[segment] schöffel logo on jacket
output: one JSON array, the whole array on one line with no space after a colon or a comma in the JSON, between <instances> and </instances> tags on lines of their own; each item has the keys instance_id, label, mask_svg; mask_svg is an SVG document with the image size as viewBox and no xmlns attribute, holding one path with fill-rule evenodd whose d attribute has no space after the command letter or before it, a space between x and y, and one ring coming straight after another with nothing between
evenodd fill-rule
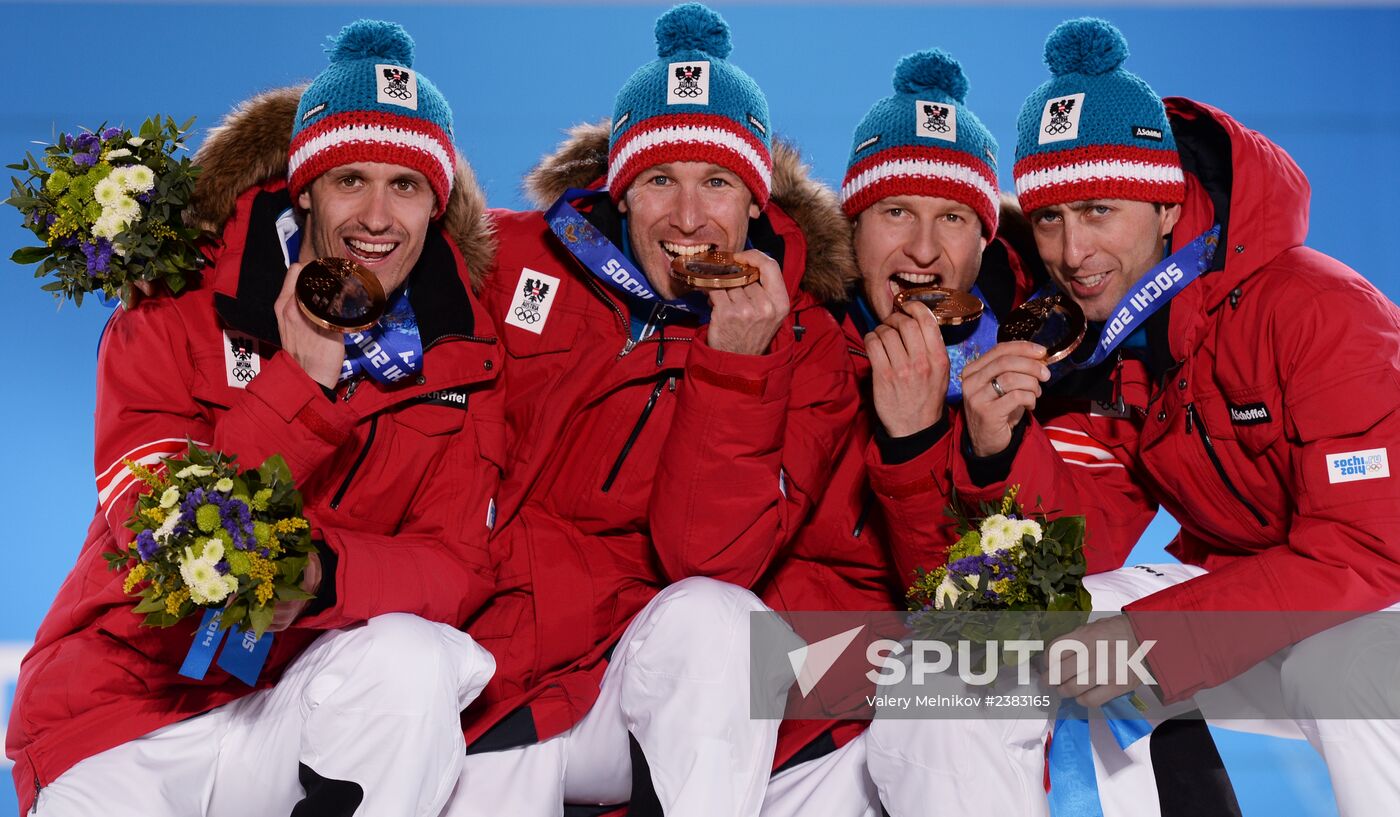
<instances>
[{"instance_id":1,"label":"sch\u00f6ffel logo on jacket","mask_svg":"<svg viewBox=\"0 0 1400 817\"><path fill-rule=\"evenodd\" d=\"M1227 404L1232 423L1236 425L1256 425L1270 422L1272 419L1264 403L1254 403L1238 406Z\"/></svg>"},{"instance_id":2,"label":"sch\u00f6ffel logo on jacket","mask_svg":"<svg viewBox=\"0 0 1400 817\"><path fill-rule=\"evenodd\" d=\"M431 392L414 399L412 403L449 406L464 409L468 408L468 391L465 387L456 389L444 389Z\"/></svg>"},{"instance_id":3,"label":"sch\u00f6ffel logo on jacket","mask_svg":"<svg viewBox=\"0 0 1400 817\"><path fill-rule=\"evenodd\" d=\"M1383 478L1388 478L1390 474L1386 448L1378 448L1365 450L1326 455L1329 483L1340 483Z\"/></svg>"},{"instance_id":4,"label":"sch\u00f6ffel logo on jacket","mask_svg":"<svg viewBox=\"0 0 1400 817\"><path fill-rule=\"evenodd\" d=\"M1146 139L1159 142L1163 141L1163 133L1161 129L1144 126L1136 125L1132 127L1132 133L1133 137L1141 139Z\"/></svg>"}]
</instances>

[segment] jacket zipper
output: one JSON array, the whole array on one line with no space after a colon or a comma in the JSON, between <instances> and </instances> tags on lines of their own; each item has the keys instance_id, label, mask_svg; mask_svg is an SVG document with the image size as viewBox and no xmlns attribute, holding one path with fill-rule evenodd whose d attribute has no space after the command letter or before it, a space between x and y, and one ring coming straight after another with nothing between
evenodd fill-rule
<instances>
[{"instance_id":1,"label":"jacket zipper","mask_svg":"<svg viewBox=\"0 0 1400 817\"><path fill-rule=\"evenodd\" d=\"M356 473L365 460L373 443L376 434L378 414L371 417L369 432L365 442L359 454L338 489L329 506L332 510L338 508Z\"/></svg>"},{"instance_id":2,"label":"jacket zipper","mask_svg":"<svg viewBox=\"0 0 1400 817\"><path fill-rule=\"evenodd\" d=\"M1186 403L1186 429L1189 434L1194 425L1207 455L1225 486L1229 491L1250 513L1256 520L1261 527L1268 527L1268 523L1265 517L1246 499L1242 493L1229 478L1215 449L1212 440L1204 423L1200 418L1194 407L1194 403Z\"/></svg>"},{"instance_id":3,"label":"jacket zipper","mask_svg":"<svg viewBox=\"0 0 1400 817\"><path fill-rule=\"evenodd\" d=\"M658 380L621 450L610 470L602 486L602 492L607 493L614 483L626 458L654 409L661 393L669 380L674 390L674 376Z\"/></svg>"},{"instance_id":4,"label":"jacket zipper","mask_svg":"<svg viewBox=\"0 0 1400 817\"><path fill-rule=\"evenodd\" d=\"M34 773L34 791L33 802L29 814L38 814L38 800L43 787L41 783L40 778L37 772Z\"/></svg>"},{"instance_id":5,"label":"jacket zipper","mask_svg":"<svg viewBox=\"0 0 1400 817\"><path fill-rule=\"evenodd\" d=\"M860 538L863 532L865 526L875 498L873 490L867 490L864 497L852 534L852 538Z\"/></svg>"}]
</instances>

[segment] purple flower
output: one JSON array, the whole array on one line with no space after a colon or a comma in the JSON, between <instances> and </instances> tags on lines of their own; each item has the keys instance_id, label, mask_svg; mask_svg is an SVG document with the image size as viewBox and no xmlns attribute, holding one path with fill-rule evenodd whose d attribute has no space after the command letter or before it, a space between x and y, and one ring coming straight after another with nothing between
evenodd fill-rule
<instances>
[{"instance_id":1,"label":"purple flower","mask_svg":"<svg viewBox=\"0 0 1400 817\"><path fill-rule=\"evenodd\" d=\"M104 273L108 271L113 251L111 243L102 237L92 243L78 242L87 260L87 271L90 276L98 277L100 273Z\"/></svg>"},{"instance_id":2,"label":"purple flower","mask_svg":"<svg viewBox=\"0 0 1400 817\"><path fill-rule=\"evenodd\" d=\"M158 546L151 530L147 529L138 534L135 540L139 558L144 562L148 561L154 556Z\"/></svg>"},{"instance_id":3,"label":"purple flower","mask_svg":"<svg viewBox=\"0 0 1400 817\"><path fill-rule=\"evenodd\" d=\"M154 189L143 192L136 195L135 198L139 203L146 204L150 203L154 197Z\"/></svg>"},{"instance_id":4,"label":"purple flower","mask_svg":"<svg viewBox=\"0 0 1400 817\"><path fill-rule=\"evenodd\" d=\"M95 134L89 133L84 133L79 135L72 140L72 147L75 152L89 152L96 148L99 144L98 138Z\"/></svg>"},{"instance_id":5,"label":"purple flower","mask_svg":"<svg viewBox=\"0 0 1400 817\"><path fill-rule=\"evenodd\" d=\"M78 165L84 167L90 167L96 163L97 157L95 153L75 153L72 160Z\"/></svg>"},{"instance_id":6,"label":"purple flower","mask_svg":"<svg viewBox=\"0 0 1400 817\"><path fill-rule=\"evenodd\" d=\"M108 128L101 133L101 139L105 141L114 139L121 135L120 129L112 127L113 128Z\"/></svg>"},{"instance_id":7,"label":"purple flower","mask_svg":"<svg viewBox=\"0 0 1400 817\"><path fill-rule=\"evenodd\" d=\"M231 568L226 560L220 560L215 565L216 571L221 575L227 575L230 571Z\"/></svg>"}]
</instances>

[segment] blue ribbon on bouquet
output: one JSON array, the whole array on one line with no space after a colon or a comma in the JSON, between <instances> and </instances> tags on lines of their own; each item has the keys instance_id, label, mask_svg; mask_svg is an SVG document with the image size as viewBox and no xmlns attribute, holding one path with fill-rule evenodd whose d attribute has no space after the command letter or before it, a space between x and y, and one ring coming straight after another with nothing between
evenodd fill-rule
<instances>
[{"instance_id":1,"label":"blue ribbon on bouquet","mask_svg":"<svg viewBox=\"0 0 1400 817\"><path fill-rule=\"evenodd\" d=\"M1061 700L1054 726L1048 760L1050 777L1049 804L1053 817L1104 817L1094 766L1087 708L1071 698ZM1152 725L1140 715L1132 701L1133 693L1128 693L1111 700L1102 707L1111 732L1120 748L1125 749L1152 732Z\"/></svg>"},{"instance_id":2,"label":"blue ribbon on bouquet","mask_svg":"<svg viewBox=\"0 0 1400 817\"><path fill-rule=\"evenodd\" d=\"M218 658L217 665L249 686L254 686L270 651L274 638L272 633L264 633L262 637L256 639L251 632L235 625L227 630L220 629L222 609L209 608L205 610L201 623L179 671L179 675L197 680L204 679L216 653L222 644L223 649Z\"/></svg>"}]
</instances>

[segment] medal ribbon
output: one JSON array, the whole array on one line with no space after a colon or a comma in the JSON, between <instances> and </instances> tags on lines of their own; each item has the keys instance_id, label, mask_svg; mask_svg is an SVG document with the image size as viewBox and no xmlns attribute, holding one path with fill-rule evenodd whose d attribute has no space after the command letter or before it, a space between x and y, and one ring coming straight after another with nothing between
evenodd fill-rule
<instances>
[{"instance_id":1,"label":"medal ribbon","mask_svg":"<svg viewBox=\"0 0 1400 817\"><path fill-rule=\"evenodd\" d=\"M709 312L707 299L664 299L654 291L645 275L641 273L624 253L585 218L572 204L574 200L607 198L607 191L570 188L545 213L545 221L564 246L590 273L610 287L631 298L647 302L658 303L707 319Z\"/></svg>"},{"instance_id":2,"label":"medal ribbon","mask_svg":"<svg viewBox=\"0 0 1400 817\"><path fill-rule=\"evenodd\" d=\"M960 403L962 399L962 373L965 366L975 360L996 345L999 324L985 298L975 285L970 292L985 305L981 315L977 320L971 334L954 344L946 346L950 367L947 400L951 403ZM955 331L963 327L952 327Z\"/></svg>"},{"instance_id":3,"label":"medal ribbon","mask_svg":"<svg viewBox=\"0 0 1400 817\"><path fill-rule=\"evenodd\" d=\"M339 380L344 381L358 374L366 374L381 384L387 385L417 374L422 368L423 351L416 318L408 297L408 287L401 290L379 322L368 331L345 333L345 358Z\"/></svg>"},{"instance_id":4,"label":"medal ribbon","mask_svg":"<svg viewBox=\"0 0 1400 817\"><path fill-rule=\"evenodd\" d=\"M1134 288L1128 291L1113 310L1112 316L1105 325L1093 354L1087 361L1072 362L1068 359L1057 365L1066 366L1061 370L1091 368L1102 362L1135 330L1144 324L1148 318L1200 276L1211 266L1219 242L1220 228L1217 224L1198 236L1184 247L1161 261L1141 277Z\"/></svg>"},{"instance_id":5,"label":"medal ribbon","mask_svg":"<svg viewBox=\"0 0 1400 817\"><path fill-rule=\"evenodd\" d=\"M1048 793L1050 812L1054 817L1104 817L1100 799L1093 760L1087 709L1072 698L1060 701L1049 752L1050 789ZM1127 693L1108 702L1101 708L1108 719L1109 728L1120 748L1125 749L1151 732L1151 724L1139 715L1131 701L1133 693Z\"/></svg>"}]
</instances>

